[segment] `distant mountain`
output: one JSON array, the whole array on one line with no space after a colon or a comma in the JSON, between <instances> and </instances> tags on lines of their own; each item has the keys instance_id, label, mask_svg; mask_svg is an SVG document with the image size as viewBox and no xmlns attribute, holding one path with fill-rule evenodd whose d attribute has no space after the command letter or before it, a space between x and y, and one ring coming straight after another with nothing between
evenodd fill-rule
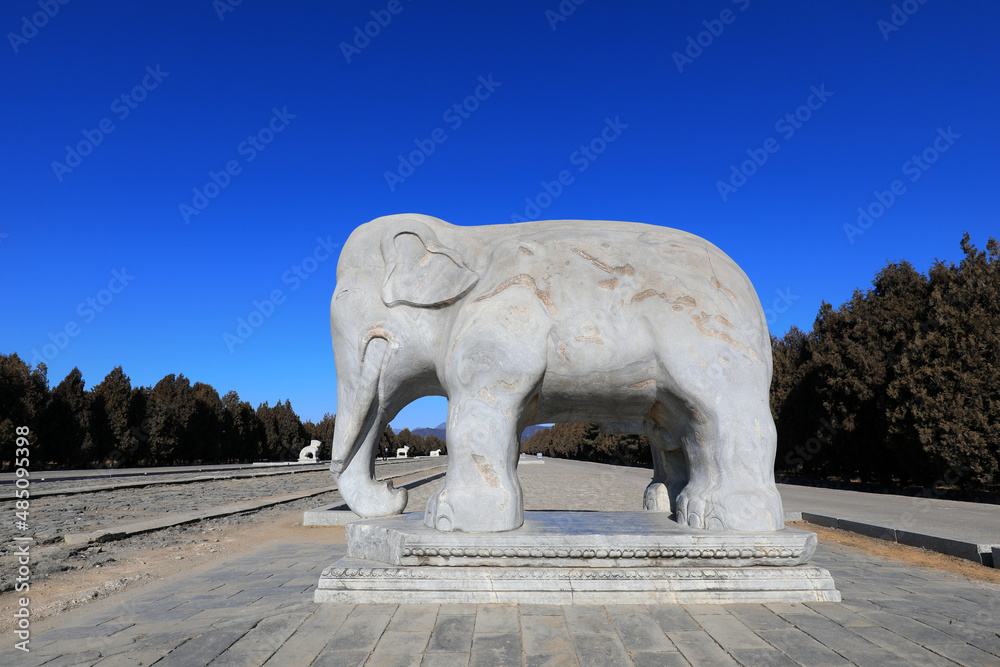
<instances>
[{"instance_id":1,"label":"distant mountain","mask_svg":"<svg viewBox=\"0 0 1000 667\"><path fill-rule=\"evenodd\" d=\"M446 442L446 423L442 423L433 428L426 427L411 429L411 433L424 437L429 436L434 436ZM531 437L536 431L547 429L552 425L534 425L526 428L521 437L522 442Z\"/></svg>"},{"instance_id":2,"label":"distant mountain","mask_svg":"<svg viewBox=\"0 0 1000 667\"><path fill-rule=\"evenodd\" d=\"M446 424L444 422L433 428L427 427L411 429L411 433L424 437L433 436L445 441L446 429Z\"/></svg>"}]
</instances>

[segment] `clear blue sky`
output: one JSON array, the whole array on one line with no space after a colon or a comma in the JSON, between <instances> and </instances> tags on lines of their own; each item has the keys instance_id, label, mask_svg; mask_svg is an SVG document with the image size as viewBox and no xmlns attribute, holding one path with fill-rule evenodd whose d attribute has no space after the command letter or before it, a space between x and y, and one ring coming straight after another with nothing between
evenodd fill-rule
<instances>
[{"instance_id":1,"label":"clear blue sky","mask_svg":"<svg viewBox=\"0 0 1000 667\"><path fill-rule=\"evenodd\" d=\"M355 226L381 215L418 211L459 224L493 224L521 218L631 220L685 229L715 242L746 270L768 312L772 334L811 325L822 299L839 305L889 260L907 259L924 272L935 258L957 260L963 230L981 247L1000 230L1000 130L996 121L1000 80L1000 8L996 3L927 1L891 2L622 2L562 0L533 2L291 2L184 0L103 3L9 0L0 11L0 83L4 137L0 165L0 351L47 363L52 387L77 365L91 387L119 363L137 386L176 372L257 403L287 398L305 420L336 409L336 381L327 319L338 249ZM443 399L423 399L400 414L394 427L436 425L445 419ZM239 344L225 339L276 289L284 299ZM411 172L398 163L419 145L435 147ZM537 197L565 169L573 179L555 198ZM859 206L874 213L855 233Z\"/></svg>"}]
</instances>

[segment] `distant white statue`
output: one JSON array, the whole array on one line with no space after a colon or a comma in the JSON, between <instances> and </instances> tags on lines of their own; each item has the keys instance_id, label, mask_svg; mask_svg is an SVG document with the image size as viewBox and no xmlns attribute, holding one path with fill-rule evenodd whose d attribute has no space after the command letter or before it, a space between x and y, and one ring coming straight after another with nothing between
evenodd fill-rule
<instances>
[{"instance_id":1,"label":"distant white statue","mask_svg":"<svg viewBox=\"0 0 1000 667\"><path fill-rule=\"evenodd\" d=\"M396 458L408 458L408 454L409 446L405 446L401 448L398 448L396 454Z\"/></svg>"},{"instance_id":2,"label":"distant white statue","mask_svg":"<svg viewBox=\"0 0 1000 667\"><path fill-rule=\"evenodd\" d=\"M431 457L439 457L441 453L441 449L436 449L438 450L432 450L429 455Z\"/></svg>"},{"instance_id":3,"label":"distant white statue","mask_svg":"<svg viewBox=\"0 0 1000 667\"><path fill-rule=\"evenodd\" d=\"M318 457L318 451L321 441L317 440L311 440L311 443L300 451L298 462L303 463L316 462Z\"/></svg>"}]
</instances>

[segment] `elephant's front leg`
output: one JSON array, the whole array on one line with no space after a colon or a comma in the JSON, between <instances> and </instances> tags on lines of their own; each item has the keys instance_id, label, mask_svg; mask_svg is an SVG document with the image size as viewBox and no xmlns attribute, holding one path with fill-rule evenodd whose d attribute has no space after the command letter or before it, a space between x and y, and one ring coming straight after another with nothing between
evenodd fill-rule
<instances>
[{"instance_id":1,"label":"elephant's front leg","mask_svg":"<svg viewBox=\"0 0 1000 667\"><path fill-rule=\"evenodd\" d=\"M516 529L523 524L523 497L517 474L520 420L529 400L536 393L545 368L545 349L548 317L542 307L534 301L507 303L497 297L468 308L462 326L456 326L450 355L445 365L446 386L449 402L447 429L448 469L444 487L429 500L424 523L439 530L480 531L494 532ZM512 290L502 293L511 300L523 297L522 290Z\"/></svg>"},{"instance_id":2,"label":"elephant's front leg","mask_svg":"<svg viewBox=\"0 0 1000 667\"><path fill-rule=\"evenodd\" d=\"M523 497L516 470L517 435L516 431L518 410L497 397L488 398L473 395L449 400L447 437L448 447L448 469L444 487L429 500L425 515L425 524L442 531L492 532L512 530L523 524Z\"/></svg>"}]
</instances>

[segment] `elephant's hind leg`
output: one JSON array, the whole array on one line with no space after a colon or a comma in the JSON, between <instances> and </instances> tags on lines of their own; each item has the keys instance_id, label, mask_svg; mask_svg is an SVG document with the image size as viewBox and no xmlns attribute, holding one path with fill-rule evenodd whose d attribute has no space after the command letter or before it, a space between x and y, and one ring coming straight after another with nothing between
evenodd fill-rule
<instances>
[{"instance_id":1,"label":"elephant's hind leg","mask_svg":"<svg viewBox=\"0 0 1000 667\"><path fill-rule=\"evenodd\" d=\"M651 434L647 434L654 466L654 474L652 480L645 490L643 506L645 510L674 513L676 509L676 498L688 482L687 462L683 451L678 443L670 433L657 427Z\"/></svg>"},{"instance_id":2,"label":"elephant's hind leg","mask_svg":"<svg viewBox=\"0 0 1000 667\"><path fill-rule=\"evenodd\" d=\"M689 482L677 496L675 521L694 528L717 530L771 532L783 527L782 503L774 482L773 470L776 445L776 434L768 402L765 382L757 391L732 385L714 389L708 388L697 400L696 417L691 420L681 442L687 459Z\"/></svg>"}]
</instances>

